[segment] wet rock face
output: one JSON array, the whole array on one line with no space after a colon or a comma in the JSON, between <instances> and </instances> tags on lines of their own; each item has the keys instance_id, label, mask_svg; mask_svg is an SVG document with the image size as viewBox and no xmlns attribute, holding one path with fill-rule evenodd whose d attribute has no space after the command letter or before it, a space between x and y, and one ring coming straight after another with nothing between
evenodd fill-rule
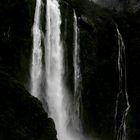
<instances>
[{"instance_id":1,"label":"wet rock face","mask_svg":"<svg viewBox=\"0 0 140 140\"><path fill-rule=\"evenodd\" d=\"M54 123L52 119L48 118L47 114L44 110L41 104L37 99L33 97L26 91L24 87L19 84L19 83L2 72L0 72L0 123L0 139L3 140L52 140L56 140L56 132Z\"/></svg>"},{"instance_id":2,"label":"wet rock face","mask_svg":"<svg viewBox=\"0 0 140 140\"><path fill-rule=\"evenodd\" d=\"M97 12L96 19L93 15L93 22L96 29L95 36L93 35L84 27L84 31L81 35L81 37L86 35L88 37L83 37L81 40L81 46L83 46L82 56L83 64L82 63L83 69L83 90L84 88L83 94L84 112L86 122L90 126L85 128L89 129L93 127L93 131L97 133L101 137L104 139L109 139L112 137L114 128L114 111L116 95L118 91L118 73L117 66L118 48L116 32L114 27L113 22L117 23L125 43L126 49L126 58L127 82L128 86L127 87L129 98L131 108L130 109L127 122L127 129L128 139L132 140L136 140L140 138L139 132L140 132L139 122L139 118L140 114L138 106L140 106L139 101L140 101L139 90L139 83L140 85L139 78L139 60L140 46L139 48L140 43L139 39L140 35L139 28L140 28L139 11L135 13L129 11L117 12L109 11L111 18L108 17L110 16L100 17ZM83 45L84 40L89 45ZM91 121L87 121L91 116ZM105 9L104 13L108 13ZM89 35L92 36L90 40ZM94 43L92 46L90 42ZM112 24L110 19L113 20ZM83 25L81 28L83 29Z\"/></svg>"},{"instance_id":3,"label":"wet rock face","mask_svg":"<svg viewBox=\"0 0 140 140\"><path fill-rule=\"evenodd\" d=\"M139 29L140 25L139 14L140 12L138 11L134 13L133 10L126 10L118 12L114 10L103 9L96 5L90 2L86 1L79 1L81 0L74 1L64 0L71 8L75 9L78 16L78 23L80 30L80 50L82 79L82 94L81 113L81 117L83 121L83 125L85 130L90 135L96 136L104 140L108 140L113 139L114 131L114 123L115 105L119 82L118 71L118 42L117 33L115 27L115 23L118 24L121 33L126 47L127 79L128 88L128 92L131 108L128 116L127 125L128 139L132 140L136 140L140 137L139 133L140 129L138 123L139 125L139 100L139 71L139 57L140 47L139 49L140 42L138 38L140 37ZM71 38L71 34L69 35L70 30L67 30L67 39ZM65 46L72 46L70 42L67 41ZM73 22L72 16L68 19L70 23ZM72 29L72 25L68 24L67 29ZM68 56L72 55L72 50L68 51ZM72 75L72 68L67 72ZM72 57L68 57L68 61L72 61ZM66 17L64 13L62 8L62 16ZM67 13L71 13L71 10L67 9Z\"/></svg>"}]
</instances>

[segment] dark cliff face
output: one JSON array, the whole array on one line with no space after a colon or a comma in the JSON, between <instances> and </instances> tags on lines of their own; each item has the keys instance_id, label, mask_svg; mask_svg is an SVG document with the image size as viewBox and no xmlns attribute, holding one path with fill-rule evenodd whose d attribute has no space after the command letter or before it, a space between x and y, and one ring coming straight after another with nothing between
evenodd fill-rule
<instances>
[{"instance_id":1,"label":"dark cliff face","mask_svg":"<svg viewBox=\"0 0 140 140\"><path fill-rule=\"evenodd\" d=\"M127 123L127 127L128 137L129 140L136 140L140 138L139 131L140 131L139 124L139 101L140 103L139 94L139 57L140 47L139 36L140 38L139 30L140 24L139 15L139 11L135 12L126 9L123 11L118 12L115 10L103 9L91 2L78 0L77 1L61 0L62 14L65 23L62 27L67 29L65 32L68 34L63 34L63 41L65 41L65 47L70 51L66 52L68 61L72 61L73 44L70 42L73 42L72 37L73 31L72 33L73 24L65 24L68 23L73 23L73 16L72 11L75 10L78 17L78 24L80 32L80 49L82 80L82 95L81 112L81 116L83 123L84 129L87 133L87 135L91 135L96 136L104 140L108 140L113 139L114 135L114 128L115 122L114 118L115 112L115 105L118 88L119 84L118 65L117 58L118 60L118 41L116 29L115 24L117 24L124 40L126 51L127 72L127 76L128 92L130 103L131 108L129 112ZM72 83L73 72L73 68L71 63L68 64L69 72L67 73L71 75L67 80L67 83ZM73 87L70 85L71 94L72 93Z\"/></svg>"},{"instance_id":2,"label":"dark cliff face","mask_svg":"<svg viewBox=\"0 0 140 140\"><path fill-rule=\"evenodd\" d=\"M0 69L2 69L6 72L7 72L12 76L24 83L27 78L27 75L29 78L29 72L30 56L32 47L32 43L31 32L33 21L34 16L35 0L27 0L29 1L24 0L18 1L20 0L13 0L15 1L9 0L2 0L0 3L0 30Z\"/></svg>"},{"instance_id":3,"label":"dark cliff face","mask_svg":"<svg viewBox=\"0 0 140 140\"><path fill-rule=\"evenodd\" d=\"M127 11L123 12L117 12L113 14L113 11L110 11L111 21L107 16L103 17L96 15L97 19L93 17L93 23L96 27L93 27L93 32L96 28L96 34L95 32L96 39L92 34L91 41L87 41L90 39L89 35L91 36L89 31L84 27L84 31L88 32L85 38L86 33L80 35L85 35L81 40L81 46L85 47L81 51L81 56L83 57L81 66L85 68L82 70L83 76L83 102L84 112L86 120L85 126L88 124L89 127L85 127L90 130L92 127L94 132L100 137L106 140L113 138L114 125L114 121L115 105L116 95L118 91L118 77L117 62L118 50L117 37L116 30L114 26L114 22L117 23L125 43L126 51L127 73L128 94L131 108L130 109L128 117L127 124L128 140L135 140L140 139L139 117L140 117L139 105L140 101L139 90L139 62L140 44L139 40L140 36L139 30L140 24L139 15L139 11L135 13ZM88 45L83 46L83 42L85 39ZM92 46L90 42L95 43ZM98 18L101 20L98 23ZM88 52L88 50L91 46L91 48ZM86 47L89 45L88 49ZM83 25L82 28L81 30L83 30ZM106 10L103 12L107 12Z\"/></svg>"},{"instance_id":4,"label":"dark cliff face","mask_svg":"<svg viewBox=\"0 0 140 140\"><path fill-rule=\"evenodd\" d=\"M102 9L94 4L94 3L82 1L83 5L77 3L73 2L63 1L65 2L61 2L61 7L63 23L62 29L64 46L68 51L65 52L66 56L65 60L67 60L66 64L68 64L68 74L70 74L67 79L67 83L73 84L73 51L74 46L73 44L74 40L73 33L73 17L73 11L75 10L78 17L78 21L80 42L80 54L82 81L82 100L80 109L82 122L84 129L87 135L89 135L93 137L97 137L101 138L105 140L109 140L113 138L114 125L115 103L116 97L118 90L118 82L117 59L118 53L117 35L114 22L111 16L110 11ZM73 92L73 87L70 85L68 85L71 94ZM95 9L93 8L95 5Z\"/></svg>"},{"instance_id":5,"label":"dark cliff face","mask_svg":"<svg viewBox=\"0 0 140 140\"><path fill-rule=\"evenodd\" d=\"M52 119L48 118L47 114L43 109L42 105L41 104L37 99L33 97L26 91L24 87L19 84L19 83L2 72L0 72L0 139L3 140L56 140L56 132L54 123Z\"/></svg>"},{"instance_id":6,"label":"dark cliff face","mask_svg":"<svg viewBox=\"0 0 140 140\"><path fill-rule=\"evenodd\" d=\"M115 15L115 19L118 24L126 45L127 71L127 75L128 91L131 108L130 109L130 115L128 120L129 124L128 128L130 140L133 139L135 140L140 139L140 119L139 121L140 115L139 107L140 105L140 93L139 95L140 87L139 89L140 81L140 77L139 73L140 69L140 30L140 21L138 17L140 16L140 11L135 12L137 13L126 12L123 16L120 12L120 15L116 16Z\"/></svg>"}]
</instances>

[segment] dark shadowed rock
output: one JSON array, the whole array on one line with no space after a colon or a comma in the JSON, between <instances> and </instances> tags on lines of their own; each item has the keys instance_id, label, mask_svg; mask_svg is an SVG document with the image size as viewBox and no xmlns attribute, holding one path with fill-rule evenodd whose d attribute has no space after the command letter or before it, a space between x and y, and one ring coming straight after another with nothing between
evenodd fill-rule
<instances>
[{"instance_id":1,"label":"dark shadowed rock","mask_svg":"<svg viewBox=\"0 0 140 140\"><path fill-rule=\"evenodd\" d=\"M48 118L47 114L44 110L39 100L33 97L26 91L24 87L19 84L18 82L11 78L6 74L0 72L0 139L3 140L56 140L56 132L54 123L52 119Z\"/></svg>"}]
</instances>

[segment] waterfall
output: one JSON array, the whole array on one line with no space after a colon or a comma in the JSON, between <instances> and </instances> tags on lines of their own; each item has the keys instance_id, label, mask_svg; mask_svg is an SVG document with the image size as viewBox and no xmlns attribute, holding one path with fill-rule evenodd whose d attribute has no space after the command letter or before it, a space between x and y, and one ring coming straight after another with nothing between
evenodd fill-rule
<instances>
[{"instance_id":1,"label":"waterfall","mask_svg":"<svg viewBox=\"0 0 140 140\"><path fill-rule=\"evenodd\" d=\"M33 96L38 97L40 92L40 88L42 72L42 56L41 41L42 37L41 37L42 35L40 34L42 34L40 22L41 8L41 0L37 0L36 3L35 14L34 18L33 33L33 49L32 56L31 73L31 92Z\"/></svg>"},{"instance_id":2,"label":"waterfall","mask_svg":"<svg viewBox=\"0 0 140 140\"><path fill-rule=\"evenodd\" d=\"M33 29L33 49L32 53L31 76L31 94L36 97L40 98L40 95L43 99L41 100L46 102L47 104L44 104L45 108L47 108L49 117L53 118L56 127L58 140L80 140L84 137L79 133L80 127L80 115L79 117L80 112L79 110L80 106L79 106L81 98L80 87L81 74L80 73L80 65L79 50L80 52L78 37L78 31L77 18L74 12L74 53L73 57L74 61L74 101L75 111L73 112L74 116L74 130L71 130L71 127L69 125L70 117L69 112L71 107L71 103L70 98L68 95L64 80L64 64L63 60L64 58L64 54L63 47L61 41L61 15L59 7L59 4L57 0L47 0L46 5L46 31L42 38L41 21L41 7L42 3L41 0L36 0L36 4L34 20ZM42 83L46 83L45 90L42 91L41 87ZM43 58L45 61L45 73L43 70L43 66L42 62ZM41 44L43 38L44 40L44 45ZM45 51L43 51L43 46L44 48Z\"/></svg>"},{"instance_id":3,"label":"waterfall","mask_svg":"<svg viewBox=\"0 0 140 140\"><path fill-rule=\"evenodd\" d=\"M50 116L54 119L56 127L58 140L73 140L73 136L68 132L68 121L69 117L68 115L67 108L66 108L69 103L68 97L66 90L66 89L63 78L64 74L63 57L63 47L61 41L61 37L60 39L61 33L60 29L61 23L61 16L59 6L59 4L57 0L48 0L47 3L47 8L46 17L47 21L46 26L46 34L45 53L46 59L45 57L46 65L46 81L47 79L46 99L48 104L49 112L48 112Z\"/></svg>"},{"instance_id":4,"label":"waterfall","mask_svg":"<svg viewBox=\"0 0 140 140\"><path fill-rule=\"evenodd\" d=\"M116 103L115 118L115 140L127 140L126 122L127 120L128 113L130 106L128 98L127 89L127 81L126 68L125 47L123 39L121 34L119 30L117 24L116 26L117 33L118 39L118 63L119 79L119 91L117 95ZM122 105L121 102L124 102ZM124 105L125 103L125 107Z\"/></svg>"},{"instance_id":5,"label":"waterfall","mask_svg":"<svg viewBox=\"0 0 140 140\"><path fill-rule=\"evenodd\" d=\"M74 63L73 61L74 65L73 63L74 69L74 110L73 125L77 130L78 128L78 131L81 131L80 113L80 109L81 95L81 79L80 64L80 51L79 36L79 30L77 21L77 17L75 11L74 12L74 52L73 59Z\"/></svg>"},{"instance_id":6,"label":"waterfall","mask_svg":"<svg viewBox=\"0 0 140 140\"><path fill-rule=\"evenodd\" d=\"M49 116L53 118L55 122L58 135L58 140L62 140L67 138L65 134L66 134L66 114L65 105L63 105L64 92L63 74L63 54L62 45L60 39L60 30L61 20L59 6L58 2L55 0L48 0L47 3L47 8L46 17L47 21L46 26L46 42L45 47L46 59L45 57L46 63L46 76L47 84L46 95L47 93L46 99L48 104L49 112Z\"/></svg>"}]
</instances>

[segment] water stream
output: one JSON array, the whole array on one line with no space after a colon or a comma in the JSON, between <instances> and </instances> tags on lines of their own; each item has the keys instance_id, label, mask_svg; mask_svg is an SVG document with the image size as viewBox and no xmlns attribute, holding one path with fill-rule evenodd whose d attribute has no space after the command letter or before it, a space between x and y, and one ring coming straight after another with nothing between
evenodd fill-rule
<instances>
[{"instance_id":1,"label":"water stream","mask_svg":"<svg viewBox=\"0 0 140 140\"><path fill-rule=\"evenodd\" d=\"M46 31L42 38L41 21L41 7L42 3L41 0L36 0L36 6L34 19L33 32L33 50L32 54L31 77L31 91L32 95L39 98L41 96L47 105L47 110L49 117L53 118L56 127L58 140L81 140L81 134L79 133L81 129L80 116L80 102L81 98L80 83L81 79L80 66L80 54L79 38L78 36L79 32L76 13L74 11L74 52L73 56L74 76L74 112L71 112L73 116L73 132L69 124L70 119L69 112L71 109L71 102L67 92L67 88L64 81L64 53L63 46L61 40L61 15L58 0L47 0L46 5ZM45 61L45 73L44 71L42 62L43 58ZM42 83L46 83L43 91L42 93L41 86ZM44 45L41 45L42 39L44 39ZM43 46L44 48L45 51L43 51Z\"/></svg>"},{"instance_id":2,"label":"water stream","mask_svg":"<svg viewBox=\"0 0 140 140\"><path fill-rule=\"evenodd\" d=\"M78 21L75 11L74 12L74 51L73 58L74 64L73 62L74 70L74 109L73 122L73 126L78 130L76 131L81 131L82 127L81 126L80 111L81 94L81 78L80 63L80 45L79 34Z\"/></svg>"},{"instance_id":3,"label":"water stream","mask_svg":"<svg viewBox=\"0 0 140 140\"><path fill-rule=\"evenodd\" d=\"M41 44L42 34L40 22L41 10L42 1L41 0L37 0L36 3L35 14L34 19L33 30L32 28L33 32L33 47L32 56L31 73L31 92L33 96L38 97L40 92L40 88L42 72L42 53Z\"/></svg>"},{"instance_id":4,"label":"water stream","mask_svg":"<svg viewBox=\"0 0 140 140\"><path fill-rule=\"evenodd\" d=\"M117 33L118 39L118 64L119 80L119 91L117 95L116 103L115 116L115 140L127 140L127 130L126 125L128 113L130 106L127 91L127 81L126 66L126 62L125 47L123 39L121 34L119 30L117 24L116 26ZM122 103L123 101L123 105Z\"/></svg>"},{"instance_id":5,"label":"water stream","mask_svg":"<svg viewBox=\"0 0 140 140\"><path fill-rule=\"evenodd\" d=\"M63 76L64 72L63 73L64 68L63 63L63 51L62 44L60 39L61 33L60 28L61 22L61 18L58 1L54 0L49 0L47 1L46 22L46 35L45 52L46 72L46 79L47 83L46 87L46 98L48 105L49 110L48 111L49 116L53 118L55 122L56 128L58 135L58 140L70 140L70 138L67 133L67 123L68 119L66 107L67 99L65 89L65 85L63 80Z\"/></svg>"}]
</instances>

